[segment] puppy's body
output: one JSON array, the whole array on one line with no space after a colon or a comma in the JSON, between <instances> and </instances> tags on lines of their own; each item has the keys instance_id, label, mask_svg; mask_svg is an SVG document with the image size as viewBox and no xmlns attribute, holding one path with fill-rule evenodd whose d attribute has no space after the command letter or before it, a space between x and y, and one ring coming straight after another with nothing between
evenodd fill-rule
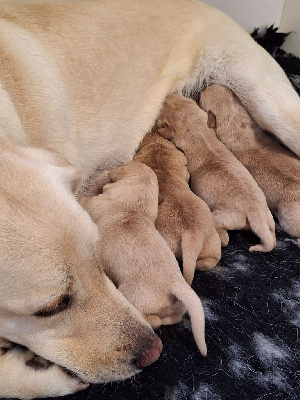
<instances>
[{"instance_id":1,"label":"puppy's body","mask_svg":"<svg viewBox=\"0 0 300 400\"><path fill-rule=\"evenodd\" d=\"M222 245L227 245L229 240L227 230L240 229L251 229L260 237L262 244L249 247L251 251L271 251L276 244L275 235L275 225L264 195L251 175L243 166L216 137L214 131L207 126L207 113L200 109L194 101L178 95L169 95L166 100L164 107L159 118L160 133L165 137L173 141L176 146L184 151L187 158L187 166L191 176L191 187L194 193L201 197L208 205L212 212L216 228L220 236Z\"/></svg>"},{"instance_id":2,"label":"puppy's body","mask_svg":"<svg viewBox=\"0 0 300 400\"><path fill-rule=\"evenodd\" d=\"M81 198L81 203L87 210L97 225L100 233L100 245L101 257L105 270L120 291L141 313L151 324L154 328L158 328L161 324L170 324L179 322L186 307L191 317L193 332L197 343L202 354L206 354L206 346L204 336L204 317L202 305L198 297L185 281L181 273L176 260L166 242L155 228L154 224L158 210L158 184L156 176L150 168L138 162L132 162L111 172L109 176L112 182L103 187L103 193L96 197L90 198Z\"/></svg>"},{"instance_id":3,"label":"puppy's body","mask_svg":"<svg viewBox=\"0 0 300 400\"><path fill-rule=\"evenodd\" d=\"M221 256L221 246L219 237L215 229L213 219L210 211L207 205L191 191L188 184L189 176L186 165L187 161L183 153L178 150L172 143L162 138L155 129L145 137L134 159L147 165L154 171L158 179L159 188L159 192L164 201L158 206L158 214L155 223L156 227L163 237L177 258L183 260L183 274L187 282L191 285L194 274L195 267L200 270L206 270L215 266Z\"/></svg>"},{"instance_id":4,"label":"puppy's body","mask_svg":"<svg viewBox=\"0 0 300 400\"><path fill-rule=\"evenodd\" d=\"M213 85L202 92L200 103L201 107L206 111L211 110L216 117L216 124L215 131L218 138L241 162L249 171L263 191L266 197L268 205L271 211L276 214L283 229L291 235L300 238L300 160L289 151L266 135L250 116L234 93L225 87L218 85Z\"/></svg>"},{"instance_id":5,"label":"puppy's body","mask_svg":"<svg viewBox=\"0 0 300 400\"><path fill-rule=\"evenodd\" d=\"M76 208L66 179L53 179L53 173L45 173L49 163L35 148L51 150L66 159L81 171L83 181L96 170L103 172L104 181L106 172L130 160L145 134L151 129L167 93L199 91L202 85L215 82L229 86L238 96L251 115L262 127L275 135L295 153L300 155L300 100L281 68L267 52L257 45L247 33L223 13L199 1L191 0L116 0L54 3L25 3L10 1L0 1L0 137L10 140L14 146L13 157L5 157L5 165L1 166L0 187L11 182L9 193L0 190L0 248L8 248L13 259L22 261L11 264L5 253L0 253L0 320L0 335L23 344L39 354L77 373L81 379L97 382L128 378L139 370L132 366L132 361L146 342L154 340L149 328L98 270L99 277L94 280L94 251L96 236L88 215ZM57 299L61 293L61 284L52 278L60 275L60 267L66 280L71 267L72 276L77 283L74 299L89 306L83 312L81 308L71 307L73 313L68 325L58 323L66 320L65 314L56 315L57 322L33 318L32 298L45 304L49 299L45 293L51 293ZM85 251L80 252L75 244L72 251L65 253L65 239L70 232L69 223L77 218L85 220L83 236L87 239ZM15 235L7 235L8 230L16 232L27 250L24 258L21 246L16 246ZM22 310L22 319L25 329L14 323L16 310ZM132 351L116 352L114 343L115 339ZM75 226L70 230L74 241L80 241L80 230ZM32 145L31 163L20 148ZM42 231L45 242L30 239ZM49 215L53 221L60 221L60 230L54 230ZM22 303L17 295L21 287L25 294ZM91 290L85 290L86 285L96 291L96 295L89 297ZM69 337L53 343L52 332L55 337ZM8 198L15 205L13 210L7 207ZM118 318L111 302L118 305L119 313ZM102 311L97 308L98 301L106 305ZM39 291L40 279L45 286L43 291ZM5 150L0 142L1 160ZM50 236L56 246L47 244ZM20 278L25 270L29 279ZM65 193L64 202L57 193ZM40 199L37 213L36 198ZM28 236L27 227L33 227ZM89 320L98 320L96 325ZM178 38L178 25L181 33Z\"/></svg>"}]
</instances>

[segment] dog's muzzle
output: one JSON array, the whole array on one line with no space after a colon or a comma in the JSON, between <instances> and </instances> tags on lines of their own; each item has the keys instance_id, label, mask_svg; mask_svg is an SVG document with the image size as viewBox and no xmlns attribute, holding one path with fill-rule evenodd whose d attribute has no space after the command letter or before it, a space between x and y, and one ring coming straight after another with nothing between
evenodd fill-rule
<instances>
[{"instance_id":1,"label":"dog's muzzle","mask_svg":"<svg viewBox=\"0 0 300 400\"><path fill-rule=\"evenodd\" d=\"M143 368L148 366L155 362L159 357L163 347L162 343L159 337L155 334L154 333L151 337L146 340L145 339L145 343L140 352L133 361L134 365L138 368Z\"/></svg>"}]
</instances>

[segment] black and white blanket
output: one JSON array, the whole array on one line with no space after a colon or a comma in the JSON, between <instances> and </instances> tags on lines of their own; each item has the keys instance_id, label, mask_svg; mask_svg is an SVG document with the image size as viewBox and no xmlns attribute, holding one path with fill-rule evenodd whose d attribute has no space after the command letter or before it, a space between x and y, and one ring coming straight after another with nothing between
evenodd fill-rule
<instances>
[{"instance_id":1,"label":"black and white blanket","mask_svg":"<svg viewBox=\"0 0 300 400\"><path fill-rule=\"evenodd\" d=\"M251 254L248 250L250 245L258 242L257 238L249 232L230 232L230 244L223 250L222 257L216 268L208 272L196 272L193 287L203 301L206 317L206 335L208 350L208 357L202 357L195 344L187 316L180 324L159 329L158 333L164 344L162 355L157 362L132 379L124 382L102 385L93 385L84 391L67 398L74 400L234 400L300 400L300 250L296 242L281 230L277 224L278 245L275 250L266 254ZM285 70L296 89L300 95L300 60L294 56L287 54L280 48L286 35L271 27L263 32L256 30L252 35L262 46L266 48Z\"/></svg>"}]
</instances>

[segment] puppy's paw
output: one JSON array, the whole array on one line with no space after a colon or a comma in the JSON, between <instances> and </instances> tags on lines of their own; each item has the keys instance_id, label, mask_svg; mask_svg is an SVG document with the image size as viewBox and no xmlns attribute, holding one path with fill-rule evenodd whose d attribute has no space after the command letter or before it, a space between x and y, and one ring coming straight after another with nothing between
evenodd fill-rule
<instances>
[{"instance_id":1,"label":"puppy's paw","mask_svg":"<svg viewBox=\"0 0 300 400\"><path fill-rule=\"evenodd\" d=\"M218 261L218 259L210 257L206 257L208 258L199 259L197 260L196 265L196 269L200 271L206 271L211 269L215 267Z\"/></svg>"},{"instance_id":2,"label":"puppy's paw","mask_svg":"<svg viewBox=\"0 0 300 400\"><path fill-rule=\"evenodd\" d=\"M217 231L219 235L221 242L222 247L226 247L228 245L229 241L229 236L226 229L224 228L221 228L217 229Z\"/></svg>"},{"instance_id":3,"label":"puppy's paw","mask_svg":"<svg viewBox=\"0 0 300 400\"><path fill-rule=\"evenodd\" d=\"M152 329L158 329L161 325L161 318L154 314L150 314L152 315L147 315L145 318L150 325L151 325Z\"/></svg>"}]
</instances>

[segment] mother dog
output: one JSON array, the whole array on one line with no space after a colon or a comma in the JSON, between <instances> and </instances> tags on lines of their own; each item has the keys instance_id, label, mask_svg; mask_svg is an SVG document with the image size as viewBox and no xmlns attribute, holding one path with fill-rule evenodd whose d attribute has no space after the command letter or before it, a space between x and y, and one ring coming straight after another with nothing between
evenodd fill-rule
<instances>
[{"instance_id":1,"label":"mother dog","mask_svg":"<svg viewBox=\"0 0 300 400\"><path fill-rule=\"evenodd\" d=\"M0 2L0 286L0 335L3 344L0 359L0 397L18 397L51 396L69 393L85 387L81 382L100 382L127 378L156 360L161 350L161 343L150 327L119 293L98 266L96 244L98 237L96 227L72 195L94 171L106 171L131 160L141 140L154 124L166 95L174 91L188 93L214 81L227 86L234 91L257 122L276 136L296 154L300 155L300 101L278 64L237 25L222 13L198 1L189 0L100 0L91 2L61 3L36 3ZM25 346L35 353L57 364L33 374L26 364L33 354L10 348L12 342ZM71 378L64 374L57 365L68 369L78 376ZM62 374L60 382L56 374Z\"/></svg>"}]
</instances>

